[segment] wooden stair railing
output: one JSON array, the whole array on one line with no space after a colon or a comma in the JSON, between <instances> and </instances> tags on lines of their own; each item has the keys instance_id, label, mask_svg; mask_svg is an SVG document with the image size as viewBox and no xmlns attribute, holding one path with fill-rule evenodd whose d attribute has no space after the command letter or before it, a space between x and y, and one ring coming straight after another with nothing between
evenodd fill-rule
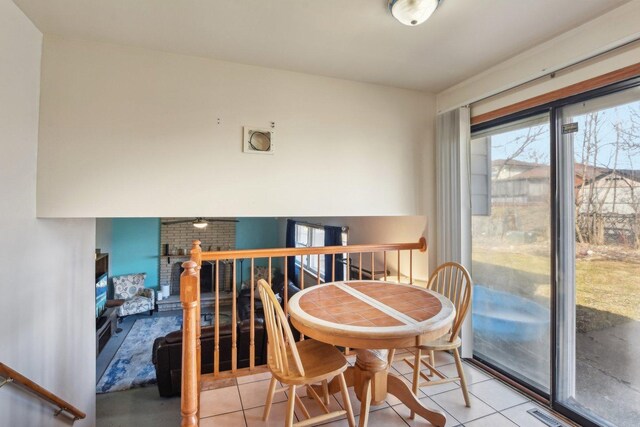
<instances>
[{"instance_id":1,"label":"wooden stair railing","mask_svg":"<svg viewBox=\"0 0 640 427\"><path fill-rule=\"evenodd\" d=\"M40 398L58 407L58 410L55 411L53 415L57 416L64 412L68 413L73 417L73 421L86 418L86 414L74 406L64 400L13 369L2 363L0 363L0 377L5 378L0 384L1 387L7 384L13 384L21 386L28 391L34 394Z\"/></svg>"},{"instance_id":2,"label":"wooden stair railing","mask_svg":"<svg viewBox=\"0 0 640 427\"><path fill-rule=\"evenodd\" d=\"M417 243L380 244L298 248L284 248L203 252L198 240L193 241L191 252L191 260L181 264L184 269L180 279L180 292L183 311L182 370L182 396L181 401L182 427L194 427L199 425L199 400L202 383L201 379L200 276L200 267L203 261L215 262L215 271L220 272L220 261L229 260L233 263L232 273L231 296L232 301L231 314L232 326L237 324L236 306L237 302L236 263L240 260L250 259L250 311L249 366L248 371L255 372L255 293L254 272L256 259L268 259L268 271L271 271L273 258L282 258L284 278L284 283L288 284L287 267L290 257L300 256L304 266L306 257L317 256L320 266L320 256L332 255L332 264L336 266L336 254L358 254L358 266L351 266L350 256L346 258L346 268L350 275L353 267L358 269L358 277L362 280L363 263L368 263L371 272L376 272L375 253L382 253L383 279L387 281L387 252L397 252L397 281L401 282L401 251L409 251L409 283L413 283L413 250L426 251L427 247L425 238L421 237ZM219 305L220 297L219 274L216 274L214 289L214 311L213 315L214 333L214 359L213 378L227 378L237 376L240 371L237 367L237 328L232 328L231 349L231 371L220 373L220 336L219 323L220 309ZM284 286L284 310L287 314L288 286ZM299 287L304 290L305 274L301 274ZM318 273L314 285L322 282ZM335 281L335 267L332 276L329 281ZM369 259L363 258L363 254L370 254ZM267 281L271 286L271 276Z\"/></svg>"}]
</instances>

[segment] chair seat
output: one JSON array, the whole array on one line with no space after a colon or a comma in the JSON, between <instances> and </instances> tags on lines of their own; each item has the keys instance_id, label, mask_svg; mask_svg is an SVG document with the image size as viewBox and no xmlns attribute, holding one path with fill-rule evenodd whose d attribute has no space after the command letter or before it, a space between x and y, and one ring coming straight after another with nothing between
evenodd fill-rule
<instances>
[{"instance_id":1,"label":"chair seat","mask_svg":"<svg viewBox=\"0 0 640 427\"><path fill-rule=\"evenodd\" d=\"M118 315L122 316L140 313L154 309L152 299L142 296L135 296L131 298L126 300L123 305L119 307Z\"/></svg>"},{"instance_id":2,"label":"chair seat","mask_svg":"<svg viewBox=\"0 0 640 427\"><path fill-rule=\"evenodd\" d=\"M273 376L278 380L284 383L296 385L315 383L331 378L346 370L349 365L344 356L338 349L331 345L327 344L311 339L306 339L295 343L306 375L302 376L296 373L294 358L288 350L288 363L291 371L289 375L283 375L279 372L272 370Z\"/></svg>"},{"instance_id":3,"label":"chair seat","mask_svg":"<svg viewBox=\"0 0 640 427\"><path fill-rule=\"evenodd\" d=\"M450 335L446 335L437 339L424 344L418 347L422 350L433 351L438 351L451 350L460 347L461 343L461 339L457 335L454 341L450 341Z\"/></svg>"}]
</instances>

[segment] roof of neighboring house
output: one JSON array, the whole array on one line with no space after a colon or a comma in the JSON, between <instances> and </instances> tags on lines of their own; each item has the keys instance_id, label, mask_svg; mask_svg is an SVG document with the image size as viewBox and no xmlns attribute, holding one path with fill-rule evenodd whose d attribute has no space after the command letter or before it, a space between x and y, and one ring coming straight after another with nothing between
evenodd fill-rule
<instances>
[{"instance_id":1,"label":"roof of neighboring house","mask_svg":"<svg viewBox=\"0 0 640 427\"><path fill-rule=\"evenodd\" d=\"M626 178L636 181L640 182L640 170L634 170L625 169L621 170L618 170L617 173Z\"/></svg>"},{"instance_id":2,"label":"roof of neighboring house","mask_svg":"<svg viewBox=\"0 0 640 427\"><path fill-rule=\"evenodd\" d=\"M492 166L517 166L529 169L509 177L502 178L495 180L498 181L533 180L538 179L550 179L550 166L548 165L512 159L497 159L492 161ZM580 163L574 163L575 185L580 185L584 181L588 181L593 179L597 180L609 175L614 172L611 168L597 167ZM640 182L640 170L626 169L615 170L615 172L624 177L630 179Z\"/></svg>"},{"instance_id":3,"label":"roof of neighboring house","mask_svg":"<svg viewBox=\"0 0 640 427\"><path fill-rule=\"evenodd\" d=\"M504 165L513 166L520 166L534 168L534 167L543 166L543 165L536 163L532 162L528 162L515 159L497 159L492 161L492 166L506 166Z\"/></svg>"},{"instance_id":4,"label":"roof of neighboring house","mask_svg":"<svg viewBox=\"0 0 640 427\"><path fill-rule=\"evenodd\" d=\"M609 170L608 168L596 167L588 165L581 163L574 163L574 169L575 175L581 179L585 179L587 180L595 178L603 174L606 174Z\"/></svg>"},{"instance_id":5,"label":"roof of neighboring house","mask_svg":"<svg viewBox=\"0 0 640 427\"><path fill-rule=\"evenodd\" d=\"M513 176L501 179L498 180L501 181L524 180L539 179L550 179L550 167L547 165L543 166L535 167Z\"/></svg>"},{"instance_id":6,"label":"roof of neighboring house","mask_svg":"<svg viewBox=\"0 0 640 427\"><path fill-rule=\"evenodd\" d=\"M585 181L588 182L594 180L599 180L610 176L614 174L629 179L633 181L640 182L640 170L619 170L601 169L598 174L594 177L587 178Z\"/></svg>"}]
</instances>

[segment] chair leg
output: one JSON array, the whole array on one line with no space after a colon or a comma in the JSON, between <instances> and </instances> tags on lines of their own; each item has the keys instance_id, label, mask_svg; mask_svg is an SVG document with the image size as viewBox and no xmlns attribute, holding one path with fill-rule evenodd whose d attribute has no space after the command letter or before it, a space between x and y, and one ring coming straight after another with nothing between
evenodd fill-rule
<instances>
[{"instance_id":1,"label":"chair leg","mask_svg":"<svg viewBox=\"0 0 640 427\"><path fill-rule=\"evenodd\" d=\"M435 351L431 350L430 349L429 354L430 365L434 367L435 369ZM430 376L434 376L435 374L436 373L432 370L434 369L430 369Z\"/></svg>"},{"instance_id":2,"label":"chair leg","mask_svg":"<svg viewBox=\"0 0 640 427\"><path fill-rule=\"evenodd\" d=\"M416 347L415 359L414 363L413 372L412 391L417 398L418 394L420 373L421 363L421 349ZM415 415L415 411L410 411L410 419L414 419Z\"/></svg>"},{"instance_id":3,"label":"chair leg","mask_svg":"<svg viewBox=\"0 0 640 427\"><path fill-rule=\"evenodd\" d=\"M361 405L360 412L359 427L366 427L368 424L368 420L370 408L372 387L371 381L371 377L365 377L363 385L363 389L361 392Z\"/></svg>"},{"instance_id":4,"label":"chair leg","mask_svg":"<svg viewBox=\"0 0 640 427\"><path fill-rule=\"evenodd\" d=\"M296 385L289 385L289 396L288 400L287 411L285 421L285 427L292 427L293 423L296 397Z\"/></svg>"},{"instance_id":5,"label":"chair leg","mask_svg":"<svg viewBox=\"0 0 640 427\"><path fill-rule=\"evenodd\" d=\"M263 414L263 421L266 421L268 417L269 416L276 385L277 383L276 379L272 376L270 383L268 391L267 398Z\"/></svg>"},{"instance_id":6,"label":"chair leg","mask_svg":"<svg viewBox=\"0 0 640 427\"><path fill-rule=\"evenodd\" d=\"M453 352L455 361L459 377L460 377L461 387L463 394L466 406L470 408L470 401L467 388L466 380L460 356L457 348L453 350Z\"/></svg>"},{"instance_id":7,"label":"chair leg","mask_svg":"<svg viewBox=\"0 0 640 427\"><path fill-rule=\"evenodd\" d=\"M322 382L323 398L323 403L328 406L329 404L329 392L327 379Z\"/></svg>"},{"instance_id":8,"label":"chair leg","mask_svg":"<svg viewBox=\"0 0 640 427\"><path fill-rule=\"evenodd\" d=\"M342 399L343 401L343 405L347 413L347 419L350 427L355 427L355 420L353 410L351 405L347 386L345 378L343 373L340 373L339 378Z\"/></svg>"}]
</instances>

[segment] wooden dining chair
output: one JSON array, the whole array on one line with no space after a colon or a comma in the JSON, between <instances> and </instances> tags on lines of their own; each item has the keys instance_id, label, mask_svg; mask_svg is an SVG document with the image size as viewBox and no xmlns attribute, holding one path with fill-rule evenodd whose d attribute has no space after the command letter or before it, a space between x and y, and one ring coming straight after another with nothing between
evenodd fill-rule
<instances>
[{"instance_id":1,"label":"wooden dining chair","mask_svg":"<svg viewBox=\"0 0 640 427\"><path fill-rule=\"evenodd\" d=\"M437 267L430 277L428 283L428 289L437 292L451 300L456 309L456 315L450 333L438 339L414 348L415 356L403 359L413 370L413 378L412 385L413 392L417 395L419 387L435 385L457 381L460 382L466 406L470 408L470 403L464 371L458 349L461 345L459 334L461 327L470 306L472 290L472 281L468 272L462 265L454 262L447 262ZM448 378L435 367L435 351L448 351L452 351L456 365L458 376ZM430 376L425 375L421 370L422 364L430 370ZM412 411L411 418L415 415ZM421 379L426 380L421 383Z\"/></svg>"},{"instance_id":2,"label":"wooden dining chair","mask_svg":"<svg viewBox=\"0 0 640 427\"><path fill-rule=\"evenodd\" d=\"M344 372L349 365L343 354L334 346L311 339L295 342L286 317L268 283L261 279L257 283L264 310L264 315L268 338L268 366L272 374L262 420L268 419L274 393L288 391L288 402L285 426L305 426L327 422L346 415L350 427L355 427L355 421L344 376ZM344 410L330 412L328 408L329 400L327 381L338 375ZM306 386L307 395L318 403L324 413L312 418L296 392L298 386ZM293 425L294 408L297 404L306 419ZM310 385L320 383L324 394L322 399ZM276 389L278 381L289 386Z\"/></svg>"}]
</instances>

